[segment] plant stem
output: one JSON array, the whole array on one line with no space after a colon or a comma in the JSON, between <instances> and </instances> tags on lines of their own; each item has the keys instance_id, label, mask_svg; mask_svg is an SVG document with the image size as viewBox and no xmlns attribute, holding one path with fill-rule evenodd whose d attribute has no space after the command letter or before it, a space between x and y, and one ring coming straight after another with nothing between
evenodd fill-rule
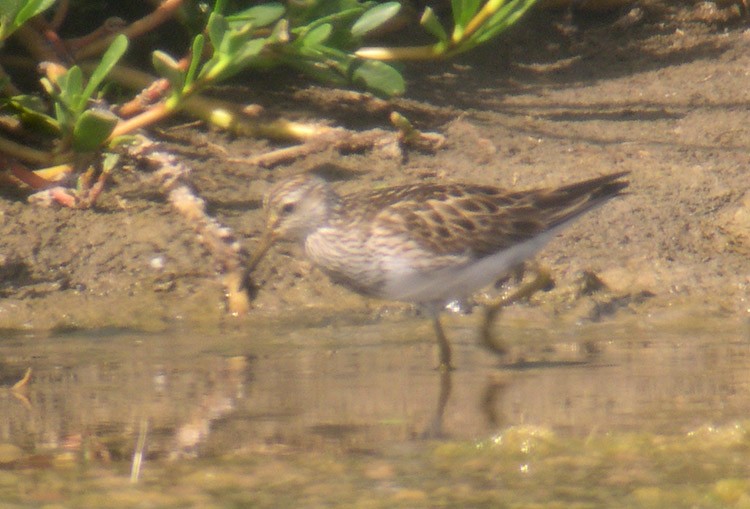
<instances>
[{"instance_id":1,"label":"plant stem","mask_svg":"<svg viewBox=\"0 0 750 509\"><path fill-rule=\"evenodd\" d=\"M174 107L170 109L165 101L152 106L137 116L119 122L108 138L107 143L119 136L130 133L140 128L149 126L167 117L175 111Z\"/></svg>"},{"instance_id":2,"label":"plant stem","mask_svg":"<svg viewBox=\"0 0 750 509\"><path fill-rule=\"evenodd\" d=\"M489 0L476 15L472 18L459 38L453 41L455 47L464 41L468 40L471 35L478 29L505 4L505 0Z\"/></svg>"},{"instance_id":3,"label":"plant stem","mask_svg":"<svg viewBox=\"0 0 750 509\"><path fill-rule=\"evenodd\" d=\"M369 47L361 48L354 53L357 57L374 60L387 61L392 61L396 60L400 61L415 60L429 60L443 57L446 53L447 48L444 44L439 43L426 46L398 47L389 48L387 47Z\"/></svg>"},{"instance_id":4,"label":"plant stem","mask_svg":"<svg viewBox=\"0 0 750 509\"><path fill-rule=\"evenodd\" d=\"M32 164L50 164L57 158L52 153L33 149L29 147L12 141L2 137L0 137L0 153L20 160Z\"/></svg>"},{"instance_id":5,"label":"plant stem","mask_svg":"<svg viewBox=\"0 0 750 509\"><path fill-rule=\"evenodd\" d=\"M125 34L130 40L150 31L171 18L176 10L182 5L183 0L164 0L153 12L134 22L120 32ZM80 60L101 54L108 48L114 38L118 34L112 34L111 36L101 39L90 45L84 47L76 52L76 59Z\"/></svg>"},{"instance_id":6,"label":"plant stem","mask_svg":"<svg viewBox=\"0 0 750 509\"><path fill-rule=\"evenodd\" d=\"M57 55L47 43L43 36L29 24L24 24L13 34L21 43L31 55L35 62L54 62L59 63L60 61Z\"/></svg>"},{"instance_id":7,"label":"plant stem","mask_svg":"<svg viewBox=\"0 0 750 509\"><path fill-rule=\"evenodd\" d=\"M59 0L56 10L49 24L50 28L56 31L61 27L67 15L70 1L68 0Z\"/></svg>"},{"instance_id":8,"label":"plant stem","mask_svg":"<svg viewBox=\"0 0 750 509\"><path fill-rule=\"evenodd\" d=\"M319 135L330 128L315 124L308 124L279 119L269 122L253 120L239 113L241 109L234 103L194 95L180 102L168 100L153 106L139 115L119 123L109 139L131 132L136 129L147 126L172 114L180 109L219 127L243 135L264 137L279 140L303 141ZM135 89L143 89L158 79L146 73L118 64L108 76L124 86ZM81 63L82 68L87 71L95 66L95 63Z\"/></svg>"}]
</instances>

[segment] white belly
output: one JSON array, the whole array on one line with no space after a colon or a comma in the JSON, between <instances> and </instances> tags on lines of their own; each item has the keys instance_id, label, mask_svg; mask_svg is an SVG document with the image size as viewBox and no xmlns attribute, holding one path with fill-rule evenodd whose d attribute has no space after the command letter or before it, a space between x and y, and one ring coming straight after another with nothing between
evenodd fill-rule
<instances>
[{"instance_id":1,"label":"white belly","mask_svg":"<svg viewBox=\"0 0 750 509\"><path fill-rule=\"evenodd\" d=\"M433 253L415 245L408 245L408 239L388 239L384 243L382 239L350 237L347 242L342 242L340 230L335 232L323 228L308 236L305 245L306 253L314 263L331 276L333 280L361 293L386 299L417 303L432 303L443 305L460 298L469 296L495 281L535 254L556 235L560 227L497 253L478 259L473 259L468 255L454 255L438 257Z\"/></svg>"}]
</instances>

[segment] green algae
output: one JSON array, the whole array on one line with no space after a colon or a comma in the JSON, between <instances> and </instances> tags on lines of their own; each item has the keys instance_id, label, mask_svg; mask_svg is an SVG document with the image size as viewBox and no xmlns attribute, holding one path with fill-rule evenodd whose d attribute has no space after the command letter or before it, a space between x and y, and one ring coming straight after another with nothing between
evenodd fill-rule
<instances>
[{"instance_id":1,"label":"green algae","mask_svg":"<svg viewBox=\"0 0 750 509\"><path fill-rule=\"evenodd\" d=\"M446 507L507 508L686 507L710 508L750 506L750 464L746 460L750 444L750 420L719 427L704 427L688 434L613 433L574 439L537 426L510 427L483 441L426 441L390 446L369 453L342 451L331 448L308 450L304 448L263 449L239 451L220 458L147 462L142 480L132 485L122 471L126 464L111 464L82 469L1 471L0 496L7 507L37 507L40 502L56 503L60 507L306 507L413 508Z\"/></svg>"}]
</instances>

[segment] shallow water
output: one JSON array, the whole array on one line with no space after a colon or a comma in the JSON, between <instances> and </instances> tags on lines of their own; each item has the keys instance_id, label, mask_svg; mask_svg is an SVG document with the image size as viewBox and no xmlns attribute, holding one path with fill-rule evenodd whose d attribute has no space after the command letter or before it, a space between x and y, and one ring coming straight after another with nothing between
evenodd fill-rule
<instances>
[{"instance_id":1,"label":"shallow water","mask_svg":"<svg viewBox=\"0 0 750 509\"><path fill-rule=\"evenodd\" d=\"M474 344L470 327L453 328L456 370L446 375L434 370L435 356L429 330L421 321L306 327L230 327L224 331L178 331L160 335L109 331L40 336L17 334L0 339L0 440L0 501L8 507L36 507L45 503L68 507L233 507L237 506L490 507L537 504L541 507L661 506L750 507L750 341L746 327L717 323L694 330L661 330L611 324L542 332L505 328L505 338L534 352L525 363L504 364ZM27 368L33 369L27 388L10 389ZM585 354L581 344L596 345L597 354Z\"/></svg>"}]
</instances>

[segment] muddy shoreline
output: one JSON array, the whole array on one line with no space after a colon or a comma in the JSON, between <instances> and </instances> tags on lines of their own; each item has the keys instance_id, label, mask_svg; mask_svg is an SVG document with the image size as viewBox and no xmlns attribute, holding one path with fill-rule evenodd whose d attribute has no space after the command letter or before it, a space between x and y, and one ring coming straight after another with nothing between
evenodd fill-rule
<instances>
[{"instance_id":1,"label":"muddy shoreline","mask_svg":"<svg viewBox=\"0 0 750 509\"><path fill-rule=\"evenodd\" d=\"M235 138L200 127L173 130L166 145L193 168L192 184L209 205L209 212L232 230L250 252L262 229L260 201L265 190L278 180L302 171L318 170L338 178L341 192L419 181L444 180L475 182L518 188L558 185L614 171L630 171L630 194L583 218L546 248L538 260L552 271L556 287L508 310L508 319L568 322L643 319L684 321L712 315L734 322L748 321L750 288L750 109L750 31L746 17L708 17L703 3L669 7L646 4L631 10L570 20L560 13L534 13L525 28L453 62L408 67L408 94L383 111L368 112L363 105L342 102L339 93L310 85L287 86L275 92L264 92L263 84L281 78L274 75L231 91L246 102L262 104L270 113L304 121L326 121L353 129L387 128L390 110L400 111L421 129L445 134L447 146L433 154L408 151L402 160L377 151L347 154L319 153L270 170L227 161L279 148L266 141ZM122 168L94 210L45 209L27 204L21 195L0 195L0 329L11 331L111 328L162 330L182 324L208 328L235 322L226 312L217 264L190 228L157 191L146 187L141 169ZM247 320L284 320L286 316L356 320L391 319L415 312L408 307L365 299L335 286L301 257L297 246L283 245L274 249L255 275L259 290ZM584 286L592 273L602 284L592 289Z\"/></svg>"}]
</instances>

